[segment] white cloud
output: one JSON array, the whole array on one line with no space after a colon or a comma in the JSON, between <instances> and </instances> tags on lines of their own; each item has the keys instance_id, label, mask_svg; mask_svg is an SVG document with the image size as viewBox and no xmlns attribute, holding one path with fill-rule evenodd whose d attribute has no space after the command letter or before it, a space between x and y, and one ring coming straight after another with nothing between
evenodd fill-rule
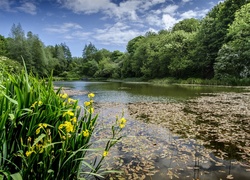
<instances>
[{"instance_id":1,"label":"white cloud","mask_svg":"<svg viewBox=\"0 0 250 180\"><path fill-rule=\"evenodd\" d=\"M52 33L59 33L63 34L64 33L71 32L73 30L82 29L82 28L79 24L73 23L64 23L61 25L52 25L51 27L45 28L45 31Z\"/></svg>"},{"instance_id":2,"label":"white cloud","mask_svg":"<svg viewBox=\"0 0 250 180\"><path fill-rule=\"evenodd\" d=\"M186 3L191 1L193 0L182 0L183 3Z\"/></svg>"},{"instance_id":3,"label":"white cloud","mask_svg":"<svg viewBox=\"0 0 250 180\"><path fill-rule=\"evenodd\" d=\"M162 17L162 20L164 24L165 28L166 29L170 29L172 27L174 27L172 26L178 22L178 20L177 19L168 14L164 14Z\"/></svg>"},{"instance_id":4,"label":"white cloud","mask_svg":"<svg viewBox=\"0 0 250 180\"><path fill-rule=\"evenodd\" d=\"M109 0L95 0L95 2L92 1L94 0L56 0L61 4L65 7L65 8L73 10L76 13L87 13L85 14L91 13L95 13L105 9L108 9L110 5L111 4Z\"/></svg>"},{"instance_id":5,"label":"white cloud","mask_svg":"<svg viewBox=\"0 0 250 180\"><path fill-rule=\"evenodd\" d=\"M16 8L21 11L29 14L34 15L37 13L36 10L36 5L35 5L31 2L25 2L20 6Z\"/></svg>"},{"instance_id":6,"label":"white cloud","mask_svg":"<svg viewBox=\"0 0 250 180\"><path fill-rule=\"evenodd\" d=\"M141 8L145 9L143 10L148 10L149 9L153 6L158 5L156 4L161 4L167 1L165 0L148 0L144 2L143 1L140 7Z\"/></svg>"},{"instance_id":7,"label":"white cloud","mask_svg":"<svg viewBox=\"0 0 250 180\"><path fill-rule=\"evenodd\" d=\"M164 13L170 14L174 14L179 7L178 5L169 5L161 11Z\"/></svg>"},{"instance_id":8,"label":"white cloud","mask_svg":"<svg viewBox=\"0 0 250 180\"><path fill-rule=\"evenodd\" d=\"M209 9L203 9L205 10L200 10L196 11L190 10L185 12L181 14L180 15L181 19L197 18L201 18L203 17L208 13Z\"/></svg>"},{"instance_id":9,"label":"white cloud","mask_svg":"<svg viewBox=\"0 0 250 180\"><path fill-rule=\"evenodd\" d=\"M112 26L108 27L105 29L96 29L96 35L93 37L102 44L107 45L113 44L120 45L126 45L128 41L135 37L140 35L142 33L138 30L132 29L131 27L123 23L119 22Z\"/></svg>"},{"instance_id":10,"label":"white cloud","mask_svg":"<svg viewBox=\"0 0 250 180\"><path fill-rule=\"evenodd\" d=\"M181 19L187 19L197 17L198 13L197 15L198 12L196 11L190 10L188 11L187 11L183 13L180 15Z\"/></svg>"},{"instance_id":11,"label":"white cloud","mask_svg":"<svg viewBox=\"0 0 250 180\"><path fill-rule=\"evenodd\" d=\"M155 15L150 15L146 17L146 21L149 25L154 26L162 26L162 20L159 16Z\"/></svg>"},{"instance_id":12,"label":"white cloud","mask_svg":"<svg viewBox=\"0 0 250 180\"><path fill-rule=\"evenodd\" d=\"M124 19L128 19L134 21L138 20L138 17L136 11L139 5L140 5L140 1L125 1L120 3L119 6L115 5L114 4L109 6L109 9L108 9L104 12L109 15L111 17L115 17L119 19L119 20Z\"/></svg>"}]
</instances>

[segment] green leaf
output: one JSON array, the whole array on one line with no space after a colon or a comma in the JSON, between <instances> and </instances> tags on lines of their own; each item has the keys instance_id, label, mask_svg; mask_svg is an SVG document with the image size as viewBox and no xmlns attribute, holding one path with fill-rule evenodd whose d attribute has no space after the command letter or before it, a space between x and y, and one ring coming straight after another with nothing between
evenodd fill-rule
<instances>
[{"instance_id":1,"label":"green leaf","mask_svg":"<svg viewBox=\"0 0 250 180\"><path fill-rule=\"evenodd\" d=\"M48 173L54 173L54 170L50 169L49 168Z\"/></svg>"},{"instance_id":2,"label":"green leaf","mask_svg":"<svg viewBox=\"0 0 250 180\"><path fill-rule=\"evenodd\" d=\"M5 94L3 95L8 99L14 104L18 105L18 102L15 100L11 98Z\"/></svg>"},{"instance_id":3,"label":"green leaf","mask_svg":"<svg viewBox=\"0 0 250 180\"><path fill-rule=\"evenodd\" d=\"M11 176L13 180L22 180L22 177L20 173L17 173L9 175Z\"/></svg>"},{"instance_id":4,"label":"green leaf","mask_svg":"<svg viewBox=\"0 0 250 180\"><path fill-rule=\"evenodd\" d=\"M36 138L32 146L34 146L47 135L43 134L42 134L37 138Z\"/></svg>"}]
</instances>

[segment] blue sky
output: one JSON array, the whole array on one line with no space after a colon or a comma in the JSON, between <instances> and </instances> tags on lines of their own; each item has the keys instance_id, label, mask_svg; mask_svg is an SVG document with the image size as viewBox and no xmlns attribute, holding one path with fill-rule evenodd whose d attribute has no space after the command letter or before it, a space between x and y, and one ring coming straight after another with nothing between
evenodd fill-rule
<instances>
[{"instance_id":1,"label":"blue sky","mask_svg":"<svg viewBox=\"0 0 250 180\"><path fill-rule=\"evenodd\" d=\"M69 47L73 56L81 56L85 44L92 43L99 49L105 48L111 51L118 50L124 52L128 41L137 36L142 35L149 31L159 32L159 30L171 28L174 24L181 20L189 18L203 18L211 8L222 0L0 0L0 34L6 37L9 36L12 25L20 23L26 34L29 31L38 35L45 45L53 45L62 43L66 43Z\"/></svg>"}]
</instances>

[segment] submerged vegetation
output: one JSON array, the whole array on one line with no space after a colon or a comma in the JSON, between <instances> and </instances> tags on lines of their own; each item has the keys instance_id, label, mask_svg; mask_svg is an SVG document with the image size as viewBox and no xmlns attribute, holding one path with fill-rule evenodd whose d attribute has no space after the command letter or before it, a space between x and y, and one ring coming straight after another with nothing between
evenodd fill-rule
<instances>
[{"instance_id":1,"label":"submerged vegetation","mask_svg":"<svg viewBox=\"0 0 250 180\"><path fill-rule=\"evenodd\" d=\"M186 103L131 103L128 107L132 116L139 120L145 121L145 115L147 118L147 123L158 124L171 130L171 131L189 139L199 139L202 145L203 145L209 149L214 150L214 153L221 159L236 159L242 161L247 165L250 166L250 153L249 149L250 141L250 103L250 94L246 92L247 93L233 93L211 94L205 94L207 95L196 99L187 101Z\"/></svg>"},{"instance_id":2,"label":"submerged vegetation","mask_svg":"<svg viewBox=\"0 0 250 180\"><path fill-rule=\"evenodd\" d=\"M61 88L55 91L51 79L47 82L44 80L39 80L32 75L28 75L25 71L15 74L10 74L5 71L1 73L0 96L0 116L1 120L0 125L0 179L62 179L84 179L91 176L98 177L103 177L108 171L102 167L102 162L107 155L111 147L115 145L121 138L119 132L125 127L126 121L123 117L115 122L110 129L112 135L106 139L104 148L99 148L92 149L90 141L98 120L98 114L94 114L94 93L88 93L89 101L85 102L83 106L79 105L77 100L71 98L63 92ZM100 152L92 161L87 161L85 155L91 152ZM82 171L82 166L86 166L85 171Z\"/></svg>"}]
</instances>

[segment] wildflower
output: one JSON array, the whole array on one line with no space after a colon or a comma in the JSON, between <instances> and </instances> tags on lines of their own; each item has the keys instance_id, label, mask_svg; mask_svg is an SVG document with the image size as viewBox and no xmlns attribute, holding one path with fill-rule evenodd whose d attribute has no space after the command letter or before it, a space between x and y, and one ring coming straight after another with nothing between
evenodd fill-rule
<instances>
[{"instance_id":1,"label":"wildflower","mask_svg":"<svg viewBox=\"0 0 250 180\"><path fill-rule=\"evenodd\" d=\"M64 127L64 124L60 124L58 127L59 131L60 130Z\"/></svg>"},{"instance_id":2,"label":"wildflower","mask_svg":"<svg viewBox=\"0 0 250 180\"><path fill-rule=\"evenodd\" d=\"M108 151L105 150L103 153L103 157L106 157L108 155Z\"/></svg>"},{"instance_id":3,"label":"wildflower","mask_svg":"<svg viewBox=\"0 0 250 180\"><path fill-rule=\"evenodd\" d=\"M72 123L68 121L64 121L66 122L64 124L60 124L58 128L60 130L62 130L64 127L67 133L72 132L74 132L74 127Z\"/></svg>"},{"instance_id":4,"label":"wildflower","mask_svg":"<svg viewBox=\"0 0 250 180\"><path fill-rule=\"evenodd\" d=\"M73 121L75 124L77 122L77 118L75 117L74 117L70 120Z\"/></svg>"},{"instance_id":5,"label":"wildflower","mask_svg":"<svg viewBox=\"0 0 250 180\"><path fill-rule=\"evenodd\" d=\"M83 135L84 137L88 137L89 135L89 131L87 129L83 131Z\"/></svg>"},{"instance_id":6,"label":"wildflower","mask_svg":"<svg viewBox=\"0 0 250 180\"><path fill-rule=\"evenodd\" d=\"M94 108L91 108L87 111L90 113L94 113Z\"/></svg>"},{"instance_id":7,"label":"wildflower","mask_svg":"<svg viewBox=\"0 0 250 180\"><path fill-rule=\"evenodd\" d=\"M86 101L84 103L85 106L89 106L91 103L92 102Z\"/></svg>"},{"instance_id":8,"label":"wildflower","mask_svg":"<svg viewBox=\"0 0 250 180\"><path fill-rule=\"evenodd\" d=\"M36 130L36 134L39 134L40 133L40 129L43 128L47 128L48 124L44 123L39 123L38 126L39 126Z\"/></svg>"},{"instance_id":9,"label":"wildflower","mask_svg":"<svg viewBox=\"0 0 250 180\"><path fill-rule=\"evenodd\" d=\"M119 124L119 126L122 130L125 126L125 124Z\"/></svg>"},{"instance_id":10,"label":"wildflower","mask_svg":"<svg viewBox=\"0 0 250 180\"><path fill-rule=\"evenodd\" d=\"M125 127L126 123L126 119L124 117L122 118L117 122L119 122L119 126L121 129Z\"/></svg>"},{"instance_id":11,"label":"wildflower","mask_svg":"<svg viewBox=\"0 0 250 180\"><path fill-rule=\"evenodd\" d=\"M34 108L38 103L38 106L41 106L43 104L42 101L37 101L39 102L36 101L30 106Z\"/></svg>"},{"instance_id":12,"label":"wildflower","mask_svg":"<svg viewBox=\"0 0 250 180\"><path fill-rule=\"evenodd\" d=\"M63 112L63 117L67 115L72 116L74 116L74 113L71 111L70 110L66 111L64 114Z\"/></svg>"},{"instance_id":13,"label":"wildflower","mask_svg":"<svg viewBox=\"0 0 250 180\"><path fill-rule=\"evenodd\" d=\"M89 93L88 96L88 98L92 98L96 95L93 93Z\"/></svg>"},{"instance_id":14,"label":"wildflower","mask_svg":"<svg viewBox=\"0 0 250 180\"><path fill-rule=\"evenodd\" d=\"M36 144L36 148L39 153L43 153L44 149L43 145L41 144Z\"/></svg>"},{"instance_id":15,"label":"wildflower","mask_svg":"<svg viewBox=\"0 0 250 180\"><path fill-rule=\"evenodd\" d=\"M36 134L39 134L40 132L41 127L40 127L36 129Z\"/></svg>"},{"instance_id":16,"label":"wildflower","mask_svg":"<svg viewBox=\"0 0 250 180\"><path fill-rule=\"evenodd\" d=\"M32 138L30 137L28 137L28 142L31 142L32 140Z\"/></svg>"},{"instance_id":17,"label":"wildflower","mask_svg":"<svg viewBox=\"0 0 250 180\"><path fill-rule=\"evenodd\" d=\"M66 121L65 124L66 133L67 132L73 132L74 131L74 127L71 122Z\"/></svg>"},{"instance_id":18,"label":"wildflower","mask_svg":"<svg viewBox=\"0 0 250 180\"><path fill-rule=\"evenodd\" d=\"M77 100L71 99L73 98L68 98L68 103L75 103L76 101Z\"/></svg>"},{"instance_id":19,"label":"wildflower","mask_svg":"<svg viewBox=\"0 0 250 180\"><path fill-rule=\"evenodd\" d=\"M38 126L42 128L42 127L47 128L48 124L44 123L39 123L39 125Z\"/></svg>"},{"instance_id":20,"label":"wildflower","mask_svg":"<svg viewBox=\"0 0 250 180\"><path fill-rule=\"evenodd\" d=\"M34 151L33 150L31 151L26 151L26 153L25 153L28 158Z\"/></svg>"},{"instance_id":21,"label":"wildflower","mask_svg":"<svg viewBox=\"0 0 250 180\"><path fill-rule=\"evenodd\" d=\"M40 101L38 102L38 106L40 106L44 103L41 101Z\"/></svg>"},{"instance_id":22,"label":"wildflower","mask_svg":"<svg viewBox=\"0 0 250 180\"><path fill-rule=\"evenodd\" d=\"M60 97L64 99L65 99L69 96L65 93L64 94L60 94Z\"/></svg>"}]
</instances>

